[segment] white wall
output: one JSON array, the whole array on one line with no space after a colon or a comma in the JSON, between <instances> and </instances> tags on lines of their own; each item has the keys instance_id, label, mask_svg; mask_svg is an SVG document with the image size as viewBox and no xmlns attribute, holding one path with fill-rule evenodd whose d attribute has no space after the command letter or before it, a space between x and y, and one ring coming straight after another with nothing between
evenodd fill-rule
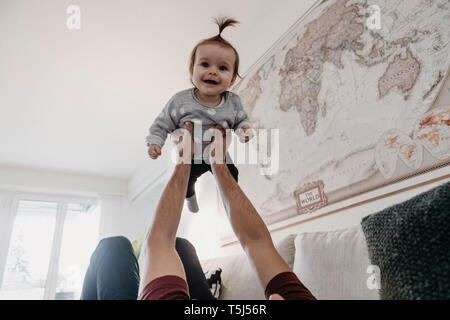
<instances>
[{"instance_id":1,"label":"white wall","mask_svg":"<svg viewBox=\"0 0 450 320\"><path fill-rule=\"evenodd\" d=\"M282 1L262 1L260 6L265 6L265 10L261 10L262 15L250 21L241 21L242 24L251 24L252 26L247 33L241 32L237 29L233 34L239 42L245 44L235 47L239 53L241 62L240 69L241 75L244 75L247 70L288 30L307 10L317 2L316 0L284 0Z\"/></svg>"},{"instance_id":2,"label":"white wall","mask_svg":"<svg viewBox=\"0 0 450 320\"><path fill-rule=\"evenodd\" d=\"M123 195L128 193L128 181L124 180L102 177L67 173L44 170L2 166L0 169L0 189L25 192L38 192L58 194L67 194L81 196L94 196L100 193L115 194Z\"/></svg>"},{"instance_id":3,"label":"white wall","mask_svg":"<svg viewBox=\"0 0 450 320\"><path fill-rule=\"evenodd\" d=\"M146 190L137 198L133 201L130 201L128 205L127 214L123 227L123 235L130 239L132 241L140 238L145 235L151 222L158 203L167 181L166 179L165 179Z\"/></svg>"}]
</instances>

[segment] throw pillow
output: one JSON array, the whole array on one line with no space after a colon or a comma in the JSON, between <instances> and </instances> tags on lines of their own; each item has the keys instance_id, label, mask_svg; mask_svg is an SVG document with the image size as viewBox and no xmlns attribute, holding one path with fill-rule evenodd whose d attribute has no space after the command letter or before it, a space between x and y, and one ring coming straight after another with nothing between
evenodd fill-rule
<instances>
[{"instance_id":1,"label":"throw pillow","mask_svg":"<svg viewBox=\"0 0 450 320\"><path fill-rule=\"evenodd\" d=\"M372 276L368 272L370 265L367 248L363 232L360 225L354 227L325 232L315 232L298 234L295 241L295 246L296 250L293 270L302 282L318 300L379 300L379 294L377 288L367 284Z\"/></svg>"},{"instance_id":2,"label":"throw pillow","mask_svg":"<svg viewBox=\"0 0 450 320\"><path fill-rule=\"evenodd\" d=\"M400 299L404 300L433 299L450 299L450 182L413 197L409 200L385 209L375 214L370 215L364 218L361 223L367 242L370 260L375 265L379 266L381 278L381 289L380 294L382 299Z\"/></svg>"}]
</instances>

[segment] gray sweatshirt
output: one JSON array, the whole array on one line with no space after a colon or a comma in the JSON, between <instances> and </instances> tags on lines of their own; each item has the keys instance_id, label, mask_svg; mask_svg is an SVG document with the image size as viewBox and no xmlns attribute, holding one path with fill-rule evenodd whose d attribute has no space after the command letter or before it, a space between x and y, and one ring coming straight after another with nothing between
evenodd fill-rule
<instances>
[{"instance_id":1,"label":"gray sweatshirt","mask_svg":"<svg viewBox=\"0 0 450 320\"><path fill-rule=\"evenodd\" d=\"M183 128L185 123L189 121L194 122L194 129L201 123L202 131L200 137L198 132L194 132L194 142L198 143L202 143L202 153L206 146L211 142L202 140L202 138L206 131L218 124L225 129L231 129L235 130L239 129L244 125L250 125L247 113L243 109L239 96L229 91L224 92L222 101L220 105L215 107L208 107L199 102L194 93L194 87L177 93L168 102L161 113L154 121L149 130L149 134L146 138L147 145L156 144L162 148L166 140L168 134L179 128ZM196 155L195 158L201 158Z\"/></svg>"}]
</instances>

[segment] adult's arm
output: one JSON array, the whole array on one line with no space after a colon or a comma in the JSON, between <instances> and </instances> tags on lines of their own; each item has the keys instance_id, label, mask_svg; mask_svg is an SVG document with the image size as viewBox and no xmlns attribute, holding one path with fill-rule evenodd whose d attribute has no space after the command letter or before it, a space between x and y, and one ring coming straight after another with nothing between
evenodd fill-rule
<instances>
[{"instance_id":1,"label":"adult's arm","mask_svg":"<svg viewBox=\"0 0 450 320\"><path fill-rule=\"evenodd\" d=\"M251 264L256 272L263 290L265 290L269 281L282 272L287 272L291 271L288 265L279 254L275 248L270 234L264 222L250 201L233 178L225 162L225 156L227 147L229 140L223 138L221 130L216 130L211 148L210 157L212 171L218 185L224 206L233 230L249 259Z\"/></svg>"},{"instance_id":2,"label":"adult's arm","mask_svg":"<svg viewBox=\"0 0 450 320\"><path fill-rule=\"evenodd\" d=\"M178 145L179 154L178 157L178 162L170 179L163 192L157 207L155 215L146 237L146 258L143 272L144 278L143 285L144 287L153 280L162 276L169 275L173 275L178 276L186 280L184 268L179 256L176 251L175 247L176 235L186 194L191 165L192 147L192 123L187 123L186 128L185 135L182 136Z\"/></svg>"}]
</instances>

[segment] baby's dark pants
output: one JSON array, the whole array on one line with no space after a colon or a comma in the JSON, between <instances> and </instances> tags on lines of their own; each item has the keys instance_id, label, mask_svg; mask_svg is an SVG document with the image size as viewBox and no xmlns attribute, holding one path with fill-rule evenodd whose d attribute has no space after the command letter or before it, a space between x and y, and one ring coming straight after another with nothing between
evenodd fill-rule
<instances>
[{"instance_id":1,"label":"baby's dark pants","mask_svg":"<svg viewBox=\"0 0 450 320\"><path fill-rule=\"evenodd\" d=\"M195 184L198 178L203 174L209 170L212 174L211 166L207 163L202 160L202 163L197 164L194 162L192 163L186 196L186 198L189 198L195 194ZM227 164L229 170L234 179L238 182L238 170L234 164L230 163L231 164Z\"/></svg>"}]
</instances>

